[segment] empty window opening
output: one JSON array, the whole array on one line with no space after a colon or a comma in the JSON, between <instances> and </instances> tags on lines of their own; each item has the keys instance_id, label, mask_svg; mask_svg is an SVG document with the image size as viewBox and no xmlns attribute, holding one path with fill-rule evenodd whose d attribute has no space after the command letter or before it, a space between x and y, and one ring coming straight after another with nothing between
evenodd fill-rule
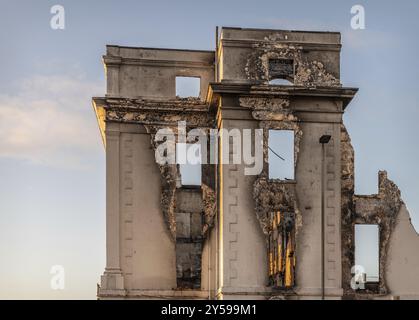
<instances>
[{"instance_id":1,"label":"empty window opening","mask_svg":"<svg viewBox=\"0 0 419 320\"><path fill-rule=\"evenodd\" d=\"M366 224L356 224L355 227L355 265L360 266L360 270L364 271L365 274L363 278L368 282L379 282L379 230L378 225Z\"/></svg>"},{"instance_id":2,"label":"empty window opening","mask_svg":"<svg viewBox=\"0 0 419 320\"><path fill-rule=\"evenodd\" d=\"M295 265L294 261L295 241L295 213L291 212L277 211L275 212L270 212L269 217L271 228L268 235L268 258L269 282L271 286L278 288L289 288L294 286L295 278Z\"/></svg>"},{"instance_id":3,"label":"empty window opening","mask_svg":"<svg viewBox=\"0 0 419 320\"><path fill-rule=\"evenodd\" d=\"M276 78L278 79L273 79L269 81L269 84L272 85L292 85L294 84L290 81L286 79L282 79Z\"/></svg>"},{"instance_id":4,"label":"empty window opening","mask_svg":"<svg viewBox=\"0 0 419 320\"><path fill-rule=\"evenodd\" d=\"M294 61L291 59L269 59L269 80L270 80L269 84L280 85L291 85L294 77Z\"/></svg>"},{"instance_id":5,"label":"empty window opening","mask_svg":"<svg viewBox=\"0 0 419 320\"><path fill-rule=\"evenodd\" d=\"M198 143L191 144L181 143L176 143L176 162L179 166L180 173L181 179L181 184L185 186L187 185L194 186L201 185L201 165L202 161L201 154L201 145Z\"/></svg>"},{"instance_id":6,"label":"empty window opening","mask_svg":"<svg viewBox=\"0 0 419 320\"><path fill-rule=\"evenodd\" d=\"M269 178L271 179L290 180L294 179L294 130L269 130L268 146Z\"/></svg>"},{"instance_id":7,"label":"empty window opening","mask_svg":"<svg viewBox=\"0 0 419 320\"><path fill-rule=\"evenodd\" d=\"M176 96L183 98L190 97L199 97L200 95L200 78L198 77L188 77L178 76L180 77L176 77Z\"/></svg>"}]
</instances>

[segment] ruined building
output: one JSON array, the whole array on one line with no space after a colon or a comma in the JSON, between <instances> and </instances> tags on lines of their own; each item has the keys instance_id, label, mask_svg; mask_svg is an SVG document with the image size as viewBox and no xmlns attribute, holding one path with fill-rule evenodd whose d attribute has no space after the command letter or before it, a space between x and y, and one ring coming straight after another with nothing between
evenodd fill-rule
<instances>
[{"instance_id":1,"label":"ruined building","mask_svg":"<svg viewBox=\"0 0 419 320\"><path fill-rule=\"evenodd\" d=\"M354 151L342 117L358 89L344 87L340 80L341 37L339 33L230 28L222 28L217 34L216 51L208 51L108 46L104 60L107 82L106 96L92 98L106 152L106 267L98 289L98 298L251 299L388 299L419 298L419 238L410 223L410 218L397 186L382 171L378 175L378 193L366 196L354 194ZM229 130L263 129L263 167L257 175L245 175L246 163L200 164L200 183L193 185L183 183L179 164L157 163L155 157L159 144L156 135L160 129L170 128L179 137L179 121L185 121L187 132L198 128L208 133L211 129ZM358 225L376 225L379 234L377 253L379 273L373 282L365 272L357 272L355 267L356 243L355 230ZM292 133L292 174L288 177L273 176L271 162L283 152L269 147L270 136L284 131ZM199 96L182 98L176 95L176 81L178 77L199 77ZM221 134L218 138L218 157L234 155L237 143L220 144Z\"/></svg>"}]
</instances>

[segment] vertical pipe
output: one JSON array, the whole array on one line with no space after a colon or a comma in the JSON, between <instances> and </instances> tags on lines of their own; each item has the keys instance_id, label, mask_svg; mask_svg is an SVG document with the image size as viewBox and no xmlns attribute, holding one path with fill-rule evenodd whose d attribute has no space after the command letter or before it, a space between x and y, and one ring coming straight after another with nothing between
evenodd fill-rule
<instances>
[{"instance_id":1,"label":"vertical pipe","mask_svg":"<svg viewBox=\"0 0 419 320\"><path fill-rule=\"evenodd\" d=\"M320 137L319 142L322 146L322 152L321 175L321 292L322 290L321 296L323 301L325 298L325 251L324 247L325 243L325 185L325 175L326 171L325 164L326 153L325 145L331 140L331 135L324 135Z\"/></svg>"},{"instance_id":2,"label":"vertical pipe","mask_svg":"<svg viewBox=\"0 0 419 320\"><path fill-rule=\"evenodd\" d=\"M324 195L324 184L325 162L325 145L326 144L322 143L322 159L321 180L321 280L322 296L322 300L326 299L325 298L325 259L324 240L325 242L324 217L325 206Z\"/></svg>"}]
</instances>

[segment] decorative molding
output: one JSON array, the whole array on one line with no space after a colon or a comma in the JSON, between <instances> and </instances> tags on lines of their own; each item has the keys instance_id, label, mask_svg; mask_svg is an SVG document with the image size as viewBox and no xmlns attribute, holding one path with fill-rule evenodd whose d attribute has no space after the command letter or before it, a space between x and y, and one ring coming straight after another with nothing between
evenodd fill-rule
<instances>
[{"instance_id":1,"label":"decorative molding","mask_svg":"<svg viewBox=\"0 0 419 320\"><path fill-rule=\"evenodd\" d=\"M105 108L106 112L106 121L155 125L176 126L178 121L186 121L189 127L209 127L215 122L210 116L208 110L208 106L200 100L195 98L180 99L162 101L156 100L130 99L122 99L110 98L106 100Z\"/></svg>"},{"instance_id":2,"label":"decorative molding","mask_svg":"<svg viewBox=\"0 0 419 320\"><path fill-rule=\"evenodd\" d=\"M239 186L238 182L239 168L238 164L228 164L226 186L228 194L226 201L228 208L228 212L225 216L225 225L227 226L228 238L228 256L229 272L228 276L229 280L229 286L238 285L237 281L238 277L238 248L239 234L238 227L239 213L238 194ZM230 153L232 153L232 146L230 146Z\"/></svg>"},{"instance_id":3,"label":"decorative molding","mask_svg":"<svg viewBox=\"0 0 419 320\"><path fill-rule=\"evenodd\" d=\"M240 106L252 109L252 117L257 120L262 120L285 121L283 120L292 121L296 121L296 117L294 117L290 108L290 103L289 99L285 98L266 98L247 96L249 97L244 96L239 98Z\"/></svg>"},{"instance_id":4,"label":"decorative molding","mask_svg":"<svg viewBox=\"0 0 419 320\"><path fill-rule=\"evenodd\" d=\"M214 68L213 56L211 60L194 61L188 60L179 60L157 59L153 59L128 57L109 55L104 55L103 60L105 66L114 66L127 65L150 66L178 68ZM214 55L213 51L204 52L206 51L198 52L199 53L206 53ZM137 49L146 49L144 48L134 48Z\"/></svg>"},{"instance_id":5,"label":"decorative molding","mask_svg":"<svg viewBox=\"0 0 419 320\"><path fill-rule=\"evenodd\" d=\"M297 86L312 87L322 86L329 87L341 87L340 80L327 71L323 63L319 61L309 60L303 57L303 47L299 45L287 44L275 42L274 39L267 39L267 41L262 42L254 46L254 51L250 54L246 63L245 70L248 80L257 81L268 83L270 79L269 72L269 60L274 59L292 59L294 63L294 67L293 84Z\"/></svg>"},{"instance_id":6,"label":"decorative molding","mask_svg":"<svg viewBox=\"0 0 419 320\"><path fill-rule=\"evenodd\" d=\"M335 51L340 52L342 45L334 43L313 43L294 41L288 41L284 39L281 39L281 43L290 46L300 47L305 50L322 51ZM224 47L251 48L252 49L258 46L269 44L273 45L277 44L277 40L272 40L268 39L261 40L251 39L253 40L233 39L220 39L223 48Z\"/></svg>"},{"instance_id":7,"label":"decorative molding","mask_svg":"<svg viewBox=\"0 0 419 320\"><path fill-rule=\"evenodd\" d=\"M131 277L133 273L133 236L134 238L133 229L133 221L134 217L133 204L134 198L133 191L134 187L133 168L133 135L129 133L122 135L122 146L123 148L122 153L123 157L122 170L123 174L122 179L123 188L122 203L123 232L124 242L123 256L125 260L125 267L123 271L125 276Z\"/></svg>"}]
</instances>

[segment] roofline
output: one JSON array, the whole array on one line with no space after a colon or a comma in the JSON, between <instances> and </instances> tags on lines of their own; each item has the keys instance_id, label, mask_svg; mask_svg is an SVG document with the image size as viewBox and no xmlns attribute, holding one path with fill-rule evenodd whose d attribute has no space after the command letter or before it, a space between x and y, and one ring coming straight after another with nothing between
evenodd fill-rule
<instances>
[{"instance_id":1,"label":"roofline","mask_svg":"<svg viewBox=\"0 0 419 320\"><path fill-rule=\"evenodd\" d=\"M284 32L303 33L314 33L333 34L341 34L341 32L335 31L324 31L306 30L308 31L302 30L294 30L280 29L260 28L250 28L232 27L228 27L222 26L221 29L239 30L258 31L280 31Z\"/></svg>"},{"instance_id":2,"label":"roofline","mask_svg":"<svg viewBox=\"0 0 419 320\"><path fill-rule=\"evenodd\" d=\"M124 46L108 44L107 43L106 47L129 48L127 49L140 49L153 50L170 51L174 51L193 52L211 53L215 53L215 51L213 50L199 50L189 49L169 48L164 48L148 47L144 47L128 46Z\"/></svg>"}]
</instances>

